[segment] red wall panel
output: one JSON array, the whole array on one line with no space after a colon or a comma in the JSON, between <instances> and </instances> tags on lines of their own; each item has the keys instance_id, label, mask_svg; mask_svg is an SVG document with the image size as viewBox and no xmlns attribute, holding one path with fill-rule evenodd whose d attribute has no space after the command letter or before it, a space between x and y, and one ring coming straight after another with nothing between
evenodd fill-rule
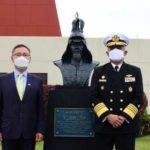
<instances>
[{"instance_id":1,"label":"red wall panel","mask_svg":"<svg viewBox=\"0 0 150 150\"><path fill-rule=\"evenodd\" d=\"M0 0L0 36L61 36L60 26L59 24L57 12L55 2L55 0Z\"/></svg>"}]
</instances>

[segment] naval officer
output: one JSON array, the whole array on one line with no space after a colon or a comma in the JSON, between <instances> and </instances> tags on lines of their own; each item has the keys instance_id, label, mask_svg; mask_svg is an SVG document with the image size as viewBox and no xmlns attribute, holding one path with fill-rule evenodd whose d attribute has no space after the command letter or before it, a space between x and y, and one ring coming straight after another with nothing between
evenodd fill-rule
<instances>
[{"instance_id":1,"label":"naval officer","mask_svg":"<svg viewBox=\"0 0 150 150\"><path fill-rule=\"evenodd\" d=\"M93 109L96 115L94 128L95 130L95 140L93 149L100 150L112 150L115 145L116 150L135 150L135 139L139 129L139 110L142 104L142 98L143 88L142 77L140 69L141 68L125 63L123 58L127 55L127 51L126 47L129 43L128 39L125 35L119 34L113 34L108 36L104 40L104 44L107 48L106 52L110 61L110 62L101 66L96 68L93 75L91 83L91 97Z\"/></svg>"}]
</instances>

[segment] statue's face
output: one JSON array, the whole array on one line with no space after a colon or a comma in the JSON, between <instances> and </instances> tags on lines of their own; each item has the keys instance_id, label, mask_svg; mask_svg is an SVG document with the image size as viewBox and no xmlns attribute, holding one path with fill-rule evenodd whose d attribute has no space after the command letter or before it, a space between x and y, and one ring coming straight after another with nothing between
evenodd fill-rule
<instances>
[{"instance_id":1,"label":"statue's face","mask_svg":"<svg viewBox=\"0 0 150 150\"><path fill-rule=\"evenodd\" d=\"M78 39L76 40L74 40L71 42L71 46L70 46L73 56L74 59L79 60L81 59L81 55L84 47L84 45L82 41L83 40Z\"/></svg>"},{"instance_id":2,"label":"statue's face","mask_svg":"<svg viewBox=\"0 0 150 150\"><path fill-rule=\"evenodd\" d=\"M70 47L71 47L72 52L75 53L82 53L82 51L84 47L83 42L80 40L74 40L76 41L73 40Z\"/></svg>"}]
</instances>

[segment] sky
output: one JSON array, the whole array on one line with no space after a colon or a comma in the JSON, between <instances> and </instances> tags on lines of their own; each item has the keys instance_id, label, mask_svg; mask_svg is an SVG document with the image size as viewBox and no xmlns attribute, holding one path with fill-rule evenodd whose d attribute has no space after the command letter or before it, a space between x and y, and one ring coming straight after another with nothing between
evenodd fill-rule
<instances>
[{"instance_id":1,"label":"sky","mask_svg":"<svg viewBox=\"0 0 150 150\"><path fill-rule=\"evenodd\" d=\"M119 33L124 34L130 38L149 39L150 39L150 0L55 0L58 14L61 31L63 37L67 37L71 35L72 22L75 17L75 13L78 12L79 14L79 18L83 19L85 23L84 30L84 36L87 37L104 37L108 35L108 34Z\"/></svg>"}]
</instances>

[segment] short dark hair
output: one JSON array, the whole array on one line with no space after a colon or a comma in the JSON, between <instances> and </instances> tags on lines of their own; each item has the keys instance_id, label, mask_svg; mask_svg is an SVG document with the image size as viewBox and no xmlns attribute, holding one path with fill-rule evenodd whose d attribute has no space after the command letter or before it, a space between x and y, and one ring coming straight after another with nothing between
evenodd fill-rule
<instances>
[{"instance_id":1,"label":"short dark hair","mask_svg":"<svg viewBox=\"0 0 150 150\"><path fill-rule=\"evenodd\" d=\"M12 49L12 53L14 53L14 51L18 48L23 47L27 49L29 53L31 53L30 49L25 45L23 44L19 44L17 45Z\"/></svg>"}]
</instances>

